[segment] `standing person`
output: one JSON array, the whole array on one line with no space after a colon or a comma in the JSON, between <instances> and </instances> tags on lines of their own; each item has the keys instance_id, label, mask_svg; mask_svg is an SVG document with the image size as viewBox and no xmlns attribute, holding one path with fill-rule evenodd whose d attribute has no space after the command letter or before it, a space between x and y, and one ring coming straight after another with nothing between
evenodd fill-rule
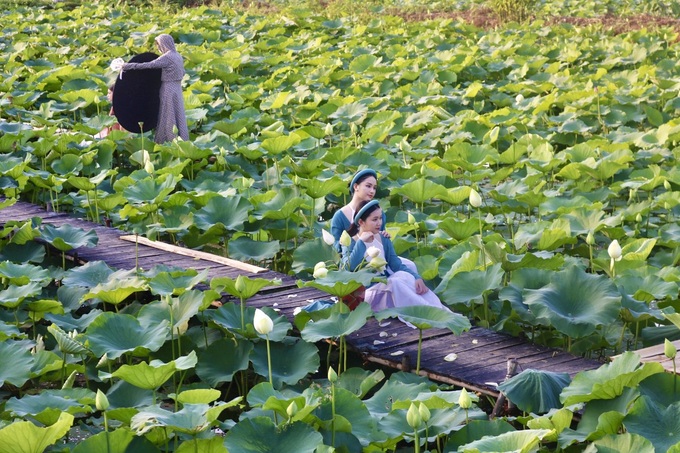
<instances>
[{"instance_id":1,"label":"standing person","mask_svg":"<svg viewBox=\"0 0 680 453\"><path fill-rule=\"evenodd\" d=\"M349 203L336 211L331 220L331 233L335 239L335 246L337 251L341 252L339 241L342 233L350 228L356 213L361 205L373 200L378 189L377 172L370 168L359 170L354 176L349 184L349 192L352 198ZM390 238L390 234L385 230L386 218L383 212L380 234L388 239ZM405 265L412 271L417 273L417 269L414 262L405 258L400 258Z\"/></svg>"},{"instance_id":2,"label":"standing person","mask_svg":"<svg viewBox=\"0 0 680 453\"><path fill-rule=\"evenodd\" d=\"M364 300L369 303L374 311L379 311L384 309L415 305L426 305L449 310L427 286L417 272L407 267L397 255L390 240L380 233L382 225L383 213L377 200L371 200L360 207L348 232L352 236L358 237L351 250L349 260L350 269L355 270L360 267L362 263L382 258L385 263L384 274L387 278L387 283L375 283L366 288Z\"/></svg>"},{"instance_id":3,"label":"standing person","mask_svg":"<svg viewBox=\"0 0 680 453\"><path fill-rule=\"evenodd\" d=\"M172 141L176 136L174 130L176 126L179 136L184 140L189 140L189 135L185 112L181 83L182 79L185 74L182 56L176 50L173 38L168 34L161 34L154 39L158 49L162 54L157 59L144 63L126 63L122 66L123 71L132 70L155 69L161 69L160 103L159 112L154 141L160 144Z\"/></svg>"}]
</instances>

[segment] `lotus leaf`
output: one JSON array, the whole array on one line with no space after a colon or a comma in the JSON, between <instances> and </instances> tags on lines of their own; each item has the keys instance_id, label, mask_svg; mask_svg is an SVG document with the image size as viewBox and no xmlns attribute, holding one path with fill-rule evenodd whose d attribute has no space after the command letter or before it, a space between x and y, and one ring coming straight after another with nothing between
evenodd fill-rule
<instances>
[{"instance_id":1,"label":"lotus leaf","mask_svg":"<svg viewBox=\"0 0 680 453\"><path fill-rule=\"evenodd\" d=\"M50 426L44 427L40 427L29 421L25 421L15 422L1 429L0 430L0 453L43 453L50 445L54 444L62 437L67 434L72 425L74 418L71 414L64 412L59 417L58 421Z\"/></svg>"},{"instance_id":2,"label":"lotus leaf","mask_svg":"<svg viewBox=\"0 0 680 453\"><path fill-rule=\"evenodd\" d=\"M122 427L110 432L101 432L85 439L81 442L73 449L73 453L160 453L160 450L154 444L144 437L137 436L127 428ZM202 452L204 450L197 450Z\"/></svg>"},{"instance_id":3,"label":"lotus leaf","mask_svg":"<svg viewBox=\"0 0 680 453\"><path fill-rule=\"evenodd\" d=\"M224 441L228 451L237 451L243 453L278 453L292 451L299 453L314 453L323 441L323 437L310 426L299 421L281 429L277 428L272 420L267 417L257 417L238 422L227 434Z\"/></svg>"},{"instance_id":4,"label":"lotus leaf","mask_svg":"<svg viewBox=\"0 0 680 453\"><path fill-rule=\"evenodd\" d=\"M32 416L36 420L46 426L52 425L57 422L63 412L75 415L87 414L93 411L94 400L95 394L91 390L79 388L78 389L46 390L37 395L26 395L19 399L15 398L11 398L7 401L6 409L10 411L17 416L24 417L28 415Z\"/></svg>"},{"instance_id":5,"label":"lotus leaf","mask_svg":"<svg viewBox=\"0 0 680 453\"><path fill-rule=\"evenodd\" d=\"M301 330L301 335L304 340L311 343L315 343L324 339L337 338L348 335L364 326L368 318L373 315L370 305L366 303L361 303L352 311L347 311L343 304L339 303L329 308L324 310L325 318L317 319L313 322L307 322Z\"/></svg>"},{"instance_id":6,"label":"lotus leaf","mask_svg":"<svg viewBox=\"0 0 680 453\"><path fill-rule=\"evenodd\" d=\"M90 325L86 333L87 343L96 356L100 357L106 354L109 359L115 359L128 352L158 351L165 341L169 326L167 321L163 320L157 324L144 326L132 315L109 312L104 312L99 315Z\"/></svg>"},{"instance_id":7,"label":"lotus leaf","mask_svg":"<svg viewBox=\"0 0 680 453\"><path fill-rule=\"evenodd\" d=\"M500 384L498 388L511 401L521 410L525 412L532 412L542 414L547 412L552 409L561 407L561 403L559 397L563 389L569 384L571 380L568 374L529 369L523 371Z\"/></svg>"},{"instance_id":8,"label":"lotus leaf","mask_svg":"<svg viewBox=\"0 0 680 453\"><path fill-rule=\"evenodd\" d=\"M271 352L271 370L274 388L281 388L283 384L295 385L308 374L317 372L320 365L320 360L317 347L312 343L289 337L281 342L274 342L270 344ZM261 376L265 377L269 376L269 369L267 349L264 342L258 342L251 353L251 359L254 371Z\"/></svg>"},{"instance_id":9,"label":"lotus leaf","mask_svg":"<svg viewBox=\"0 0 680 453\"><path fill-rule=\"evenodd\" d=\"M165 383L176 371L189 369L194 367L197 362L197 357L195 351L191 351L187 356L180 357L168 363L164 363L158 360L153 360L149 363L143 362L133 365L123 365L111 374L112 376L119 378L137 387L148 390L153 390L157 389Z\"/></svg>"},{"instance_id":10,"label":"lotus leaf","mask_svg":"<svg viewBox=\"0 0 680 453\"><path fill-rule=\"evenodd\" d=\"M199 377L210 385L216 387L221 383L226 382L231 382L235 373L247 369L249 365L249 357L254 345L251 341L241 340L237 339L233 340L227 340L221 339L211 344L205 351L199 353L198 362L196 368L196 372Z\"/></svg>"},{"instance_id":11,"label":"lotus leaf","mask_svg":"<svg viewBox=\"0 0 680 453\"><path fill-rule=\"evenodd\" d=\"M67 251L81 247L94 247L98 242L98 237L94 229L87 231L67 224L57 227L46 223L41 229L41 237L50 244L62 252Z\"/></svg>"},{"instance_id":12,"label":"lotus leaf","mask_svg":"<svg viewBox=\"0 0 680 453\"><path fill-rule=\"evenodd\" d=\"M165 427L181 433L195 435L205 431L217 423L217 419L222 411L230 407L237 406L242 398L239 397L228 402L220 402L212 406L205 404L185 404L182 409L176 412L172 412L164 409L159 406L153 406L149 407L135 415L132 419L131 427L138 435L143 434L155 427Z\"/></svg>"},{"instance_id":13,"label":"lotus leaf","mask_svg":"<svg viewBox=\"0 0 680 453\"><path fill-rule=\"evenodd\" d=\"M653 444L647 439L637 434L631 433L624 433L616 435L609 435L593 442L584 452L589 453L653 453L656 451Z\"/></svg>"},{"instance_id":14,"label":"lotus leaf","mask_svg":"<svg viewBox=\"0 0 680 453\"><path fill-rule=\"evenodd\" d=\"M637 434L649 440L657 451L668 451L672 448L680 448L680 402L675 402L666 407L659 405L646 396L642 396L635 401L623 421L627 431L633 434Z\"/></svg>"}]
</instances>

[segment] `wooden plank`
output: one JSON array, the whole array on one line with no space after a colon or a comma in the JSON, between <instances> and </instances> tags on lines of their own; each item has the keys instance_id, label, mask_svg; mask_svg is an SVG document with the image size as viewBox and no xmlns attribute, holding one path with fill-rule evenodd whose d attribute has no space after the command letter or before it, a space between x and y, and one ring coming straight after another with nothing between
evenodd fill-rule
<instances>
[{"instance_id":1,"label":"wooden plank","mask_svg":"<svg viewBox=\"0 0 680 453\"><path fill-rule=\"evenodd\" d=\"M146 238L134 235L127 235L125 236L121 236L121 239L133 242L137 242L141 244L161 249L176 254L198 258L223 264L253 273L258 273L267 271L267 269L241 262L231 259L200 251L184 248L169 244L157 241L153 241Z\"/></svg>"}]
</instances>

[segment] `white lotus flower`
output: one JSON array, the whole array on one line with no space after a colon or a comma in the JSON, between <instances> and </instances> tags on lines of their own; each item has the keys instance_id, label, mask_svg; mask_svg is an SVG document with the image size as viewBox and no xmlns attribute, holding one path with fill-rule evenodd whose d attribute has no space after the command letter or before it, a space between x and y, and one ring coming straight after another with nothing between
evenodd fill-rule
<instances>
[{"instance_id":1,"label":"white lotus flower","mask_svg":"<svg viewBox=\"0 0 680 453\"><path fill-rule=\"evenodd\" d=\"M618 261L621 259L622 255L622 249L617 240L615 240L609 245L608 249L608 253L611 259L614 260Z\"/></svg>"},{"instance_id":2,"label":"white lotus flower","mask_svg":"<svg viewBox=\"0 0 680 453\"><path fill-rule=\"evenodd\" d=\"M482 203L482 199L480 195L476 190L471 188L469 196L469 202L471 206L475 208L479 208L480 207Z\"/></svg>"},{"instance_id":3,"label":"white lotus flower","mask_svg":"<svg viewBox=\"0 0 680 453\"><path fill-rule=\"evenodd\" d=\"M314 271L315 271L321 268L326 268L326 263L323 261L319 261L314 267Z\"/></svg>"},{"instance_id":4,"label":"white lotus flower","mask_svg":"<svg viewBox=\"0 0 680 453\"><path fill-rule=\"evenodd\" d=\"M343 231L343 233L341 235L339 242L342 246L349 247L351 244L351 238L347 232L348 231Z\"/></svg>"},{"instance_id":5,"label":"white lotus flower","mask_svg":"<svg viewBox=\"0 0 680 453\"><path fill-rule=\"evenodd\" d=\"M268 335L273 329L273 322L271 318L265 313L260 309L256 309L253 322L254 327L257 332L262 335Z\"/></svg>"},{"instance_id":6,"label":"white lotus flower","mask_svg":"<svg viewBox=\"0 0 680 453\"><path fill-rule=\"evenodd\" d=\"M314 271L313 276L316 279L324 278L326 277L328 273L328 269L324 267L322 267Z\"/></svg>"},{"instance_id":7,"label":"white lotus flower","mask_svg":"<svg viewBox=\"0 0 680 453\"><path fill-rule=\"evenodd\" d=\"M410 209L407 213L407 218L408 224L413 225L417 223L416 219L410 211Z\"/></svg>"},{"instance_id":8,"label":"white lotus flower","mask_svg":"<svg viewBox=\"0 0 680 453\"><path fill-rule=\"evenodd\" d=\"M120 71L125 63L125 61L121 58L115 58L110 64L110 68L111 70L116 72Z\"/></svg>"},{"instance_id":9,"label":"white lotus flower","mask_svg":"<svg viewBox=\"0 0 680 453\"><path fill-rule=\"evenodd\" d=\"M324 229L323 231L322 229L322 236L323 240L326 244L330 246L334 245L335 241L335 239L331 233Z\"/></svg>"},{"instance_id":10,"label":"white lotus flower","mask_svg":"<svg viewBox=\"0 0 680 453\"><path fill-rule=\"evenodd\" d=\"M380 255L380 249L374 246L370 246L366 251L366 255L371 258L375 258Z\"/></svg>"},{"instance_id":11,"label":"white lotus flower","mask_svg":"<svg viewBox=\"0 0 680 453\"><path fill-rule=\"evenodd\" d=\"M380 272L384 271L385 267L386 267L387 263L383 258L379 257L374 257L368 264L368 266L378 272Z\"/></svg>"}]
</instances>

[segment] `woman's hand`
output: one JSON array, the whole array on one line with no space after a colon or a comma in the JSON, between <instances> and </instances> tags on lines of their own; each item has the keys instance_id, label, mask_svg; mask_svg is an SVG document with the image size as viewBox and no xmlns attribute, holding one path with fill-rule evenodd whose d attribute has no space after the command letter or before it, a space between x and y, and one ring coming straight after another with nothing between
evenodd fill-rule
<instances>
[{"instance_id":1,"label":"woman's hand","mask_svg":"<svg viewBox=\"0 0 680 453\"><path fill-rule=\"evenodd\" d=\"M386 230L381 230L380 233L382 236L390 240L391 236Z\"/></svg>"},{"instance_id":2,"label":"woman's hand","mask_svg":"<svg viewBox=\"0 0 680 453\"><path fill-rule=\"evenodd\" d=\"M415 282L415 287L416 293L420 295L424 294L429 291L429 289L425 284L422 278L420 279L416 279Z\"/></svg>"},{"instance_id":3,"label":"woman's hand","mask_svg":"<svg viewBox=\"0 0 680 453\"><path fill-rule=\"evenodd\" d=\"M358 236L361 241L369 243L373 241L374 236L373 233L369 232L360 232L358 235Z\"/></svg>"}]
</instances>

